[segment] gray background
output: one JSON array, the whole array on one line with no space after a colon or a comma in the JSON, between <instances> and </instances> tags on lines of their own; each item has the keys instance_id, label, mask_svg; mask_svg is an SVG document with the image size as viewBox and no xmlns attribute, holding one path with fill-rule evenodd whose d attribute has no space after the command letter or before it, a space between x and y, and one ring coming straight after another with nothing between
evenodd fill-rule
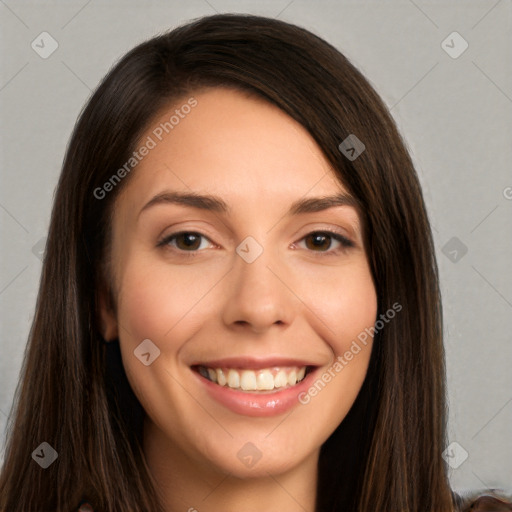
<instances>
[{"instance_id":1,"label":"gray background","mask_svg":"<svg viewBox=\"0 0 512 512\"><path fill-rule=\"evenodd\" d=\"M221 12L244 12L269 16L296 23L320 35L347 55L372 83L388 105L406 139L419 173L434 230L444 303L449 401L449 442L459 443L448 450L452 486L460 492L494 486L512 493L512 338L510 327L512 300L512 275L510 265L512 250L512 65L512 6L510 1L423 2L403 1L368 2L283 0L267 1L197 0L184 2L28 1L0 1L1 58L0 65L0 105L2 122L0 192L1 264L0 275L0 432L4 432L32 319L41 267L38 252L47 230L54 191L67 142L80 109L102 77L119 57L138 43L191 18ZM30 45L45 30L59 43L56 51L44 60ZM443 49L442 42L456 30L470 46L455 59ZM462 48L460 40L449 38L446 42L456 53Z\"/></svg>"}]
</instances>

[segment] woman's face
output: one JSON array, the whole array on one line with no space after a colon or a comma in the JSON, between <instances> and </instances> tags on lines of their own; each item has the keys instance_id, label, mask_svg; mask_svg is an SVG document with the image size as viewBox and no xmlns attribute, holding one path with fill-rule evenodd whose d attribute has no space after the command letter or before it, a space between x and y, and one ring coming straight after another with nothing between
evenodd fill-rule
<instances>
[{"instance_id":1,"label":"woman's face","mask_svg":"<svg viewBox=\"0 0 512 512\"><path fill-rule=\"evenodd\" d=\"M173 460L187 459L200 467L246 477L287 471L318 455L320 447L345 417L360 390L368 366L373 338L367 336L366 345L357 340L359 335L375 323L377 309L376 294L363 244L361 219L348 198L333 206L316 199L346 194L314 140L302 126L273 105L231 89L215 88L194 95L198 105L180 110L188 97L163 113L140 139L150 148L135 168L115 204L111 253L116 313L101 307L106 337L119 336L123 363L131 386L146 411L145 434L159 440L159 450ZM179 108L179 121L165 131L160 123L166 123Z\"/></svg>"}]
</instances>

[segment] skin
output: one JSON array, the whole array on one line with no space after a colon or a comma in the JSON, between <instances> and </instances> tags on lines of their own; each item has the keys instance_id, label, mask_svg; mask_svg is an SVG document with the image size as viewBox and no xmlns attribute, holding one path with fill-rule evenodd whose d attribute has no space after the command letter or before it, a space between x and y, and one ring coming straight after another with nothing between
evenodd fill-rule
<instances>
[{"instance_id":1,"label":"skin","mask_svg":"<svg viewBox=\"0 0 512 512\"><path fill-rule=\"evenodd\" d=\"M261 356L278 355L307 359L326 372L338 355L343 355L360 332L375 324L377 299L363 243L360 215L354 207L345 205L314 213L286 215L291 204L298 199L346 193L314 140L302 126L270 103L235 90L216 88L196 92L197 106L138 164L116 200L112 228L112 286L116 307L109 307L106 294L101 295L101 317L107 341L119 337L123 362L131 386L147 413L144 428L144 452L167 511L262 511L314 511L319 448L345 417L356 398L365 377L371 352L372 340L306 405L298 404L289 412L264 418L237 414L211 399L190 368L191 362L231 356ZM232 213L226 214L163 202L139 211L155 196L165 190L217 195L229 205ZM157 247L163 237L183 230L201 233L193 258L182 239ZM327 229L336 231L353 241L355 247L345 248L331 237L318 249L307 235ZM247 263L234 250L249 235L263 247L263 252L253 263ZM160 350L159 357L146 367L133 353L144 339L150 339ZM242 464L236 453L249 441L263 454L252 468ZM160 114L141 140L185 102L188 97Z\"/></svg>"}]
</instances>

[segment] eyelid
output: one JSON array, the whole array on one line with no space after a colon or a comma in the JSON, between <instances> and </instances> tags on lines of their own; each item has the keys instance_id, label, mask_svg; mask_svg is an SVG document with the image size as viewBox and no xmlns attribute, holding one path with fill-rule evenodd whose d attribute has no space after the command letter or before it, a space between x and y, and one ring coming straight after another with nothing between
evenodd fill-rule
<instances>
[{"instance_id":1,"label":"eyelid","mask_svg":"<svg viewBox=\"0 0 512 512\"><path fill-rule=\"evenodd\" d=\"M163 247L169 244L170 240L174 239L180 235L185 234L194 234L207 240L213 245L219 247L208 236L201 232L191 229L184 229L171 233L160 238L156 245L158 247ZM191 255L197 254L203 250L186 251L178 249L174 250L182 254Z\"/></svg>"},{"instance_id":2,"label":"eyelid","mask_svg":"<svg viewBox=\"0 0 512 512\"><path fill-rule=\"evenodd\" d=\"M316 255L323 256L339 256L339 254L348 250L352 248L356 247L356 243L350 238L344 234L337 230L332 228L320 228L316 229L313 229L309 231L297 241L302 242L306 238L311 235L316 234L326 234L341 244L341 247L337 249L329 249L326 251L318 251L308 250L308 252ZM294 242L293 246L294 245L298 242Z\"/></svg>"},{"instance_id":3,"label":"eyelid","mask_svg":"<svg viewBox=\"0 0 512 512\"><path fill-rule=\"evenodd\" d=\"M303 241L307 237L314 234L326 234L341 244L341 247L337 249L329 249L325 251L317 251L305 249L306 251L321 256L339 255L340 252L344 252L353 247L356 247L356 243L350 238L336 229L330 228L318 228L316 229L312 229L303 235L297 242L293 242L292 246L299 242ZM199 231L192 229L183 229L164 236L157 243L157 247L164 247L168 245L170 241L183 234L193 234L205 239L211 244L217 247L220 247L209 238L210 237ZM193 256L197 255L205 249L197 250L199 249L188 251L179 249L173 247L174 252L178 252L180 255Z\"/></svg>"}]
</instances>

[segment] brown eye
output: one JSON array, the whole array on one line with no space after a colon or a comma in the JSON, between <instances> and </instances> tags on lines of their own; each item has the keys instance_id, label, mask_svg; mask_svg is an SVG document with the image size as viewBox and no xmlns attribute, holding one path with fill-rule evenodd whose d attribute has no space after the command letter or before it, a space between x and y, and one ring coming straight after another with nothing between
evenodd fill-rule
<instances>
[{"instance_id":1,"label":"brown eye","mask_svg":"<svg viewBox=\"0 0 512 512\"><path fill-rule=\"evenodd\" d=\"M306 244L307 248L313 250L318 249L323 250L327 250L330 248L332 241L332 236L324 233L313 233L305 236Z\"/></svg>"},{"instance_id":2,"label":"brown eye","mask_svg":"<svg viewBox=\"0 0 512 512\"><path fill-rule=\"evenodd\" d=\"M201 243L201 235L194 233L181 233L176 236L176 245L179 249L188 250L194 250L198 249Z\"/></svg>"},{"instance_id":3,"label":"brown eye","mask_svg":"<svg viewBox=\"0 0 512 512\"><path fill-rule=\"evenodd\" d=\"M353 242L342 235L341 234L328 231L318 231L307 234L302 240L303 240L307 249L319 253L326 253L326 255L334 255L354 246ZM333 245L333 239L334 241L334 248Z\"/></svg>"},{"instance_id":4,"label":"brown eye","mask_svg":"<svg viewBox=\"0 0 512 512\"><path fill-rule=\"evenodd\" d=\"M171 246L182 252L195 252L201 249L207 248L208 246L209 239L200 233L192 232L178 232L165 237L160 243L159 241L158 246ZM202 246L203 241L207 244Z\"/></svg>"}]
</instances>

